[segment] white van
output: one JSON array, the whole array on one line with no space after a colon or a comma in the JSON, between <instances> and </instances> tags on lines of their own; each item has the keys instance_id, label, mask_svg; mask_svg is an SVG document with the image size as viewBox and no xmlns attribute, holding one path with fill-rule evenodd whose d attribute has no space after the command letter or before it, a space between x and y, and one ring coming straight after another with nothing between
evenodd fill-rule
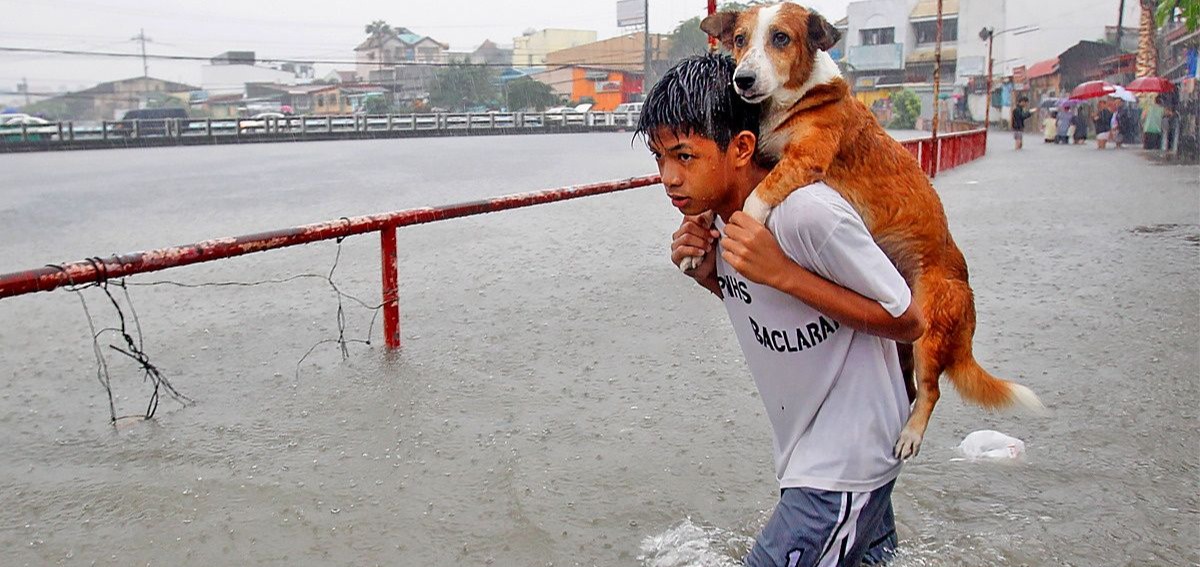
<instances>
[{"instance_id":1,"label":"white van","mask_svg":"<svg viewBox=\"0 0 1200 567\"><path fill-rule=\"evenodd\" d=\"M614 110L614 114L631 114L636 118L641 112L643 104L642 102L631 102L627 103L623 103L617 106Z\"/></svg>"}]
</instances>

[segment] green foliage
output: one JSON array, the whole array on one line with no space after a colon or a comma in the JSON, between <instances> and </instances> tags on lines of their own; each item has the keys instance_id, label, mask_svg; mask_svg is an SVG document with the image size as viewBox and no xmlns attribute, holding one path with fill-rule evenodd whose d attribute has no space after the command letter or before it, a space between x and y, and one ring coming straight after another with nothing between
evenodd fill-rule
<instances>
[{"instance_id":1,"label":"green foliage","mask_svg":"<svg viewBox=\"0 0 1200 567\"><path fill-rule=\"evenodd\" d=\"M1200 0L1166 0L1158 3L1156 14L1156 24L1160 26L1164 25L1174 14L1178 14L1180 18L1185 22L1188 31L1195 31L1200 24Z\"/></svg>"},{"instance_id":2,"label":"green foliage","mask_svg":"<svg viewBox=\"0 0 1200 567\"><path fill-rule=\"evenodd\" d=\"M893 119L889 127L899 129L914 129L916 120L920 113L921 105L919 98L916 94L909 90L904 90L892 94L889 98L893 109Z\"/></svg>"},{"instance_id":3,"label":"green foliage","mask_svg":"<svg viewBox=\"0 0 1200 567\"><path fill-rule=\"evenodd\" d=\"M547 107L557 104L558 98L550 86L528 77L521 77L508 82L506 86L506 105L509 110L535 109L539 111L543 110Z\"/></svg>"},{"instance_id":4,"label":"green foliage","mask_svg":"<svg viewBox=\"0 0 1200 567\"><path fill-rule=\"evenodd\" d=\"M678 61L692 55L707 53L708 49L708 35L699 28L702 17L697 16L681 22L670 35L670 44L668 52L668 56L671 61Z\"/></svg>"},{"instance_id":5,"label":"green foliage","mask_svg":"<svg viewBox=\"0 0 1200 567\"><path fill-rule=\"evenodd\" d=\"M680 22L670 35L670 46L668 52L669 59L674 62L692 55L708 53L708 35L699 28L704 16L697 16ZM748 8L748 4L737 2L722 2L719 8L722 11L742 11Z\"/></svg>"},{"instance_id":6,"label":"green foliage","mask_svg":"<svg viewBox=\"0 0 1200 567\"><path fill-rule=\"evenodd\" d=\"M363 111L367 114L387 114L392 113L393 109L386 96L379 95L367 97L363 103Z\"/></svg>"},{"instance_id":7,"label":"green foliage","mask_svg":"<svg viewBox=\"0 0 1200 567\"><path fill-rule=\"evenodd\" d=\"M393 28L383 20L376 20L364 26L364 32L373 37L387 36L393 32Z\"/></svg>"},{"instance_id":8,"label":"green foliage","mask_svg":"<svg viewBox=\"0 0 1200 567\"><path fill-rule=\"evenodd\" d=\"M457 62L439 69L431 86L429 98L431 105L458 111L463 111L469 108L483 106L497 106L498 92L495 83L495 71L484 65L478 65Z\"/></svg>"}]
</instances>

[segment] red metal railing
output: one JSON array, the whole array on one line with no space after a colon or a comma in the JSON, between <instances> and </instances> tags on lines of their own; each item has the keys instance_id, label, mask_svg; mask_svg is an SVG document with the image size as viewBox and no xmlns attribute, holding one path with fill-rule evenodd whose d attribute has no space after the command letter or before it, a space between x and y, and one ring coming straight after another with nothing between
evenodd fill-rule
<instances>
[{"instance_id":1,"label":"red metal railing","mask_svg":"<svg viewBox=\"0 0 1200 567\"><path fill-rule=\"evenodd\" d=\"M78 285L269 250L378 231L381 241L382 303L385 339L389 348L400 346L396 228L505 210L660 184L658 174L634 178L511 195L438 207L429 207L349 218L254 234L208 240L192 244L86 260L0 275L0 299L31 293L51 290L68 285ZM932 176L935 162L940 172L982 156L986 150L986 130L974 130L939 136L936 145L929 139L915 139L902 142L903 146L917 156L923 169Z\"/></svg>"},{"instance_id":2,"label":"red metal railing","mask_svg":"<svg viewBox=\"0 0 1200 567\"><path fill-rule=\"evenodd\" d=\"M900 143L917 158L923 171L931 177L935 177L937 173L948 170L983 156L986 151L986 129L973 130L939 135L936 142L929 138L910 139Z\"/></svg>"},{"instance_id":3,"label":"red metal railing","mask_svg":"<svg viewBox=\"0 0 1200 567\"><path fill-rule=\"evenodd\" d=\"M349 218L254 234L209 240L185 245L87 260L0 275L0 299L29 293L52 290L65 285L77 285L268 250L372 232L380 232L382 255L382 299L384 315L384 330L387 346L394 348L400 345L396 238L395 230L400 227L541 204L659 184L659 176L652 175L621 180L510 195L485 200Z\"/></svg>"}]
</instances>

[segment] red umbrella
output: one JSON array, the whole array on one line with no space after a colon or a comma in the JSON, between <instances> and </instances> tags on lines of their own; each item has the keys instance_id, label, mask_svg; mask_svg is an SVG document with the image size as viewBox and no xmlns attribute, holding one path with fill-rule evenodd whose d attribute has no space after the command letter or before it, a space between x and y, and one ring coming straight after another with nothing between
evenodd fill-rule
<instances>
[{"instance_id":1,"label":"red umbrella","mask_svg":"<svg viewBox=\"0 0 1200 567\"><path fill-rule=\"evenodd\" d=\"M1152 76L1137 78L1125 88L1131 92L1144 93L1163 93L1173 91L1174 87L1171 82L1164 78Z\"/></svg>"},{"instance_id":2,"label":"red umbrella","mask_svg":"<svg viewBox=\"0 0 1200 567\"><path fill-rule=\"evenodd\" d=\"M1116 92L1116 87L1104 81L1088 81L1079 85L1072 90L1070 97L1072 99L1088 99L1101 97Z\"/></svg>"}]
</instances>

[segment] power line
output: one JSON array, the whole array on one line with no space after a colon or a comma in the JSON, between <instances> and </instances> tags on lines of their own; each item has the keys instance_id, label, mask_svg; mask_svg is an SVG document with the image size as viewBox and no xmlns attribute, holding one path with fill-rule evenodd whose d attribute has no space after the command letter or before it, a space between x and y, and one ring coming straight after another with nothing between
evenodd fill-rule
<instances>
[{"instance_id":1,"label":"power line","mask_svg":"<svg viewBox=\"0 0 1200 567\"><path fill-rule=\"evenodd\" d=\"M137 58L182 61L212 61L212 57L182 55L146 54L94 51L16 47L0 46L0 52L27 53L122 58ZM378 61L321 60L293 58L256 57L256 61L270 63L349 65L367 64L394 67L454 67L465 63L452 62ZM606 66L621 65L635 68L643 63L640 61L610 61L569 61L543 65L548 67L583 66ZM488 63L469 63L469 65L504 68L515 67L508 63ZM618 52L613 52L614 55L628 55Z\"/></svg>"}]
</instances>

